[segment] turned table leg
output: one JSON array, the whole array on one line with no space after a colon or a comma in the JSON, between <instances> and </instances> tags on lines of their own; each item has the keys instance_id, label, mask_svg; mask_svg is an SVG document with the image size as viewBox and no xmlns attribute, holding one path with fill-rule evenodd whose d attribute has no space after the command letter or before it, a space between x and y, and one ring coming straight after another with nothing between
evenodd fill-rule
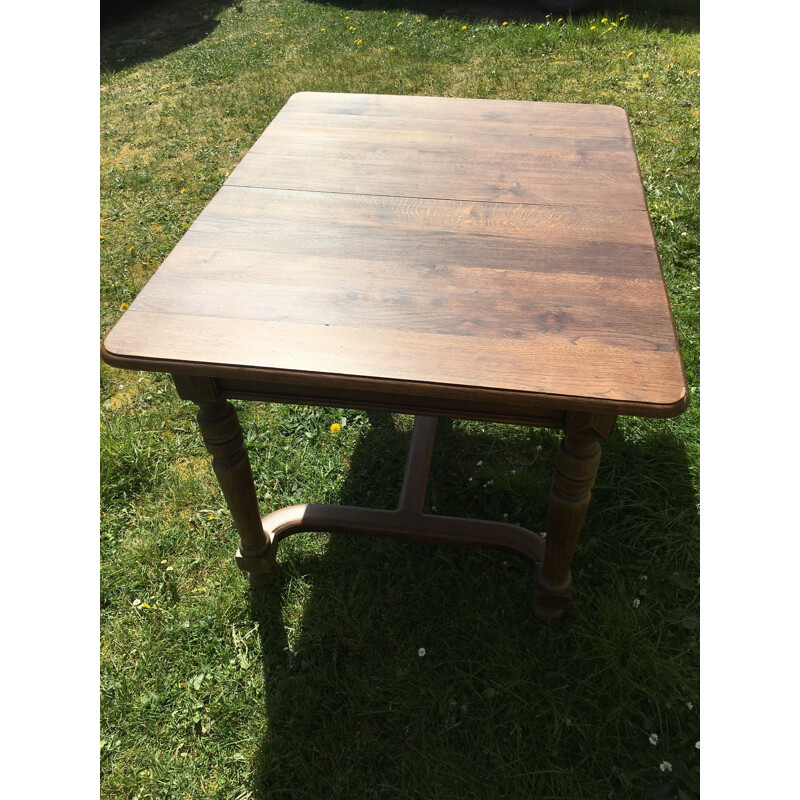
<instances>
[{"instance_id":1,"label":"turned table leg","mask_svg":"<svg viewBox=\"0 0 800 800\"><path fill-rule=\"evenodd\" d=\"M265 536L254 485L251 467L235 408L226 399L206 402L200 402L197 420L205 445L212 458L212 465L240 537L240 545L236 557L238 566L249 574L250 582L255 585L261 585L269 581L275 561L275 548L271 548L269 539Z\"/></svg>"},{"instance_id":2,"label":"turned table leg","mask_svg":"<svg viewBox=\"0 0 800 800\"><path fill-rule=\"evenodd\" d=\"M601 455L599 440L609 435L615 422L615 416L584 413L572 413L569 418L565 435L561 442L557 456L554 479L550 495L544 560L536 566L533 610L536 617L544 621L554 621L560 619L568 608L571 591L571 577L570 566L588 507Z\"/></svg>"}]
</instances>

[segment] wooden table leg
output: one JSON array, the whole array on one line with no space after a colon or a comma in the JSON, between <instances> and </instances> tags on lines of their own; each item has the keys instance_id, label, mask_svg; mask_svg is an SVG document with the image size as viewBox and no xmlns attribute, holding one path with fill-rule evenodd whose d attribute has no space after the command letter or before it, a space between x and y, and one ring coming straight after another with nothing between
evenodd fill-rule
<instances>
[{"instance_id":1,"label":"wooden table leg","mask_svg":"<svg viewBox=\"0 0 800 800\"><path fill-rule=\"evenodd\" d=\"M265 535L259 510L249 458L244 445L242 433L235 408L226 399L200 403L197 419L206 448L212 457L212 465L240 537L240 545L236 557L238 566L249 574L250 582L255 585L262 585L271 579L275 560L275 548L270 546L270 540Z\"/></svg>"},{"instance_id":2,"label":"wooden table leg","mask_svg":"<svg viewBox=\"0 0 800 800\"><path fill-rule=\"evenodd\" d=\"M560 444L550 496L544 559L536 568L533 610L536 617L543 621L555 621L561 618L568 607L571 594L571 578L570 565L589 504L601 456L599 439L607 437L613 429L616 416L585 413L571 413L567 421L566 434Z\"/></svg>"}]
</instances>

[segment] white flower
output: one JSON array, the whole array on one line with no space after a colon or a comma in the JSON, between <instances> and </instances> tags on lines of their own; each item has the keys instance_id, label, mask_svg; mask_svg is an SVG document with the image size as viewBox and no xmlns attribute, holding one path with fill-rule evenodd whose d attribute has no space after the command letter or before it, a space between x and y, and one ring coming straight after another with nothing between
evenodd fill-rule
<instances>
[{"instance_id":1,"label":"white flower","mask_svg":"<svg viewBox=\"0 0 800 800\"><path fill-rule=\"evenodd\" d=\"M687 700L686 707L691 710L694 707L692 702Z\"/></svg>"},{"instance_id":2,"label":"white flower","mask_svg":"<svg viewBox=\"0 0 800 800\"><path fill-rule=\"evenodd\" d=\"M657 745L658 741L658 735L655 733L651 733L649 737L649 742L653 745Z\"/></svg>"},{"instance_id":3,"label":"white flower","mask_svg":"<svg viewBox=\"0 0 800 800\"><path fill-rule=\"evenodd\" d=\"M422 647L418 649L418 656L420 657L424 657L426 653L426 651L424 647Z\"/></svg>"},{"instance_id":4,"label":"white flower","mask_svg":"<svg viewBox=\"0 0 800 800\"><path fill-rule=\"evenodd\" d=\"M638 608L640 604L640 600L639 598L635 598L633 601L633 606L634 608Z\"/></svg>"},{"instance_id":5,"label":"white flower","mask_svg":"<svg viewBox=\"0 0 800 800\"><path fill-rule=\"evenodd\" d=\"M137 598L133 601L132 605L136 607L137 606L141 605L141 600Z\"/></svg>"},{"instance_id":6,"label":"white flower","mask_svg":"<svg viewBox=\"0 0 800 800\"><path fill-rule=\"evenodd\" d=\"M670 762L666 761L662 761L660 765L660 770L663 772L671 772L672 770L672 766Z\"/></svg>"},{"instance_id":7,"label":"white flower","mask_svg":"<svg viewBox=\"0 0 800 800\"><path fill-rule=\"evenodd\" d=\"M700 750L700 741L697 741L695 745L696 749Z\"/></svg>"}]
</instances>

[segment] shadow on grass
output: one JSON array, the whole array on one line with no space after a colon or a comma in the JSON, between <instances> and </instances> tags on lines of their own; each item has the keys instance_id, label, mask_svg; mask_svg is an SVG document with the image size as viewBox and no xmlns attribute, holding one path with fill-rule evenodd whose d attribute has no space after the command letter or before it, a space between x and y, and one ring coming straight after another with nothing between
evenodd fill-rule
<instances>
[{"instance_id":1,"label":"shadow on grass","mask_svg":"<svg viewBox=\"0 0 800 800\"><path fill-rule=\"evenodd\" d=\"M332 536L322 559L290 546L304 535L282 542L275 586L252 594L252 611L262 635L267 729L256 770L254 797L359 798L641 797L654 790L675 798L678 785L657 773L644 729L681 729L682 701L670 710L696 669L696 630L684 624L693 599L666 580L678 570L688 571L685 555L695 535L697 497L688 475L684 445L662 422L608 440L587 524L573 564L576 588L571 614L559 626L541 626L529 612L533 573L528 563L503 552L407 543L342 535ZM463 423L439 422L427 509L480 518L508 517L535 530L541 529L559 433L514 427L498 438ZM370 429L353 454L340 502L382 508L395 507L410 433L397 429L388 415L372 414ZM313 588L289 651L280 611L292 581L299 576ZM646 568L653 611L641 614L632 607L633 588ZM680 730L693 751L696 729Z\"/></svg>"},{"instance_id":2,"label":"shadow on grass","mask_svg":"<svg viewBox=\"0 0 800 800\"><path fill-rule=\"evenodd\" d=\"M532 0L349 0L330 0L325 4L339 6L344 10L359 9L418 13L433 18L444 16L476 22L488 19L522 22L542 23L547 21L546 0L540 5ZM598 12L605 10L612 16L617 12L629 15L628 25L668 30L674 32L698 32L700 28L700 0L629 0L619 3L611 3L604 0L593 0L586 8L572 15L574 19L597 16ZM568 16L565 14L550 14L551 17Z\"/></svg>"},{"instance_id":3,"label":"shadow on grass","mask_svg":"<svg viewBox=\"0 0 800 800\"><path fill-rule=\"evenodd\" d=\"M113 74L122 69L157 59L203 39L218 26L216 16L222 9L230 7L231 3L224 0L120 0L120 2L105 2L101 4L100 67L101 74Z\"/></svg>"},{"instance_id":4,"label":"shadow on grass","mask_svg":"<svg viewBox=\"0 0 800 800\"><path fill-rule=\"evenodd\" d=\"M113 74L121 69L156 59L203 39L218 26L217 13L231 5L230 0L129 0L125 2L104 2L101 6L101 74ZM497 0L493 2L469 0L346 0L323 4L337 6L346 11L356 9L402 11L425 14L431 17L446 16L475 21L490 18L521 22L546 22L545 10L528 0ZM699 0L628 0L619 6L620 13L630 14L627 25L681 32L697 32L700 28ZM594 15L599 11L612 8L616 11L618 6L598 0L574 17ZM233 6L241 12L244 6L238 3Z\"/></svg>"}]
</instances>

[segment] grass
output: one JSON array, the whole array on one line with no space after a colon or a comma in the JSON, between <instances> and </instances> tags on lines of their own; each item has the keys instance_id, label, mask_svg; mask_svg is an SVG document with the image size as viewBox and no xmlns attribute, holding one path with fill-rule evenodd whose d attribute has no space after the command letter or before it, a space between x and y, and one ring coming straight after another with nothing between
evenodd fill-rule
<instances>
[{"instance_id":1,"label":"grass","mask_svg":"<svg viewBox=\"0 0 800 800\"><path fill-rule=\"evenodd\" d=\"M232 561L236 538L187 403L179 400L168 376L101 368L101 622L101 777L103 798L587 798L695 797L699 791L699 523L698 519L699 333L699 42L697 9L691 4L632 2L557 21L527 6L246 1L240 4L180 1L151 5L105 26L101 46L101 334L105 334L288 97L301 90L443 95L618 104L629 113L692 395L689 411L673 421L621 420L605 451L589 515L574 561L575 600L568 619L553 628L538 626L528 611L533 579L528 565L499 553L310 534L290 538L281 545L276 585L253 594ZM351 503L390 508L397 500L411 418L340 409L238 404L264 511L300 501ZM439 513L503 519L541 529L558 436L554 432L465 421L440 425L427 503ZM340 434L330 434L330 423L345 420Z\"/></svg>"}]
</instances>

